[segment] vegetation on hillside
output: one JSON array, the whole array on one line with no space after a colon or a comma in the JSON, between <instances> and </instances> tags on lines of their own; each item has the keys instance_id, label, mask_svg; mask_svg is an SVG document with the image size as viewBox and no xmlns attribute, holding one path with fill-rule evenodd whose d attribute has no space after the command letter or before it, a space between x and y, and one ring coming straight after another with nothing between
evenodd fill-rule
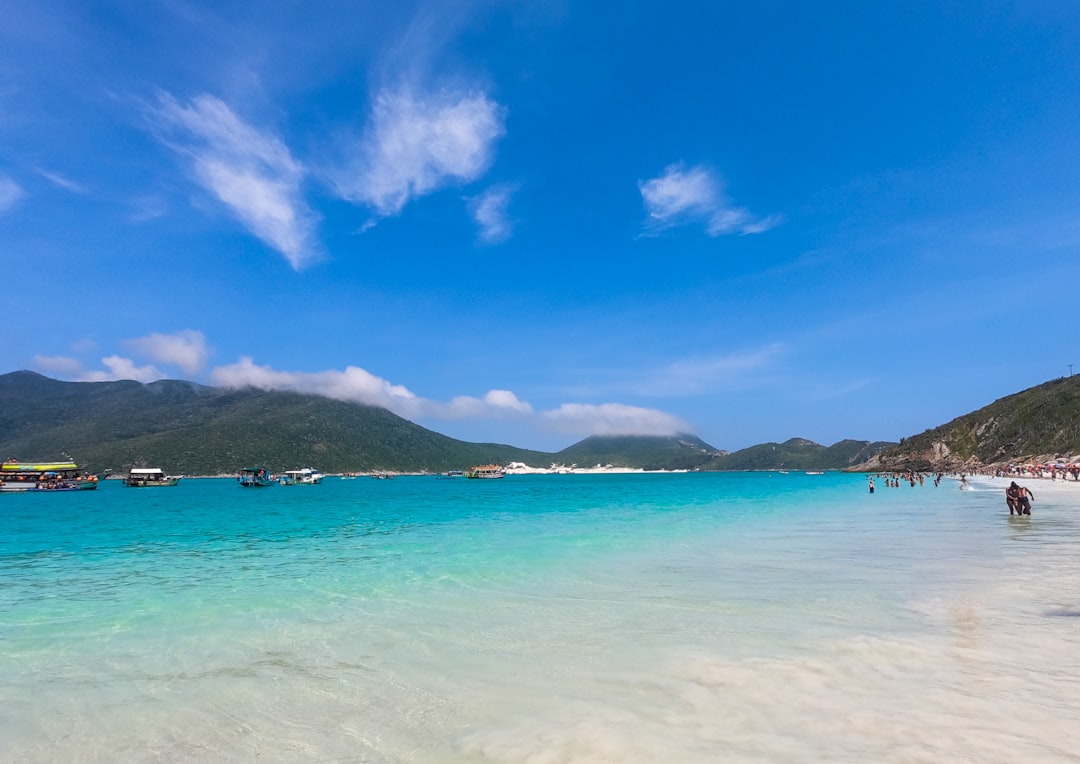
<instances>
[{"instance_id":1,"label":"vegetation on hillside","mask_svg":"<svg viewBox=\"0 0 1080 764\"><path fill-rule=\"evenodd\" d=\"M849 469L872 458L876 454L894 444L881 442L872 443L864 441L844 440L827 447L805 439L794 438L782 443L765 443L712 458L703 468L713 470L742 470L787 469L803 470L820 469Z\"/></svg>"},{"instance_id":2,"label":"vegetation on hillside","mask_svg":"<svg viewBox=\"0 0 1080 764\"><path fill-rule=\"evenodd\" d=\"M878 465L886 468L946 469L1020 462L1080 454L1080 375L1054 380L1000 399L976 411L959 417L948 423L903 440L900 444L881 453Z\"/></svg>"},{"instance_id":3,"label":"vegetation on hillside","mask_svg":"<svg viewBox=\"0 0 1080 764\"><path fill-rule=\"evenodd\" d=\"M886 445L847 440L828 447L797 438L782 444L765 444L729 454L693 436L592 436L557 453L533 451L502 444L464 442L430 431L381 408L295 393L211 388L184 381L164 380L147 384L130 381L96 382L63 382L25 371L0 376L0 455L25 460L54 460L66 454L94 471L123 471L133 466L159 467L176 474L229 474L247 466L265 466L274 471L309 466L330 472L439 472L479 464L521 462L536 468L557 464L590 467L598 465L659 470L842 469L869 458Z\"/></svg>"},{"instance_id":4,"label":"vegetation on hillside","mask_svg":"<svg viewBox=\"0 0 1080 764\"><path fill-rule=\"evenodd\" d=\"M697 437L690 435L672 436L591 436L557 453L559 463L566 465L576 464L581 467L607 466L640 468L650 470L664 470L699 469L712 457L721 453Z\"/></svg>"},{"instance_id":5,"label":"vegetation on hillside","mask_svg":"<svg viewBox=\"0 0 1080 764\"><path fill-rule=\"evenodd\" d=\"M466 443L429 431L380 408L332 400L318 396L254 390L220 390L178 381L77 383L54 381L26 371L0 376L0 453L24 459L53 459L65 452L95 470L124 470L132 466L156 466L180 474L218 474L234 472L245 466L262 465L274 470L311 466L327 471L442 471L466 467L476 463L520 461L547 465L552 455L503 445Z\"/></svg>"}]
</instances>

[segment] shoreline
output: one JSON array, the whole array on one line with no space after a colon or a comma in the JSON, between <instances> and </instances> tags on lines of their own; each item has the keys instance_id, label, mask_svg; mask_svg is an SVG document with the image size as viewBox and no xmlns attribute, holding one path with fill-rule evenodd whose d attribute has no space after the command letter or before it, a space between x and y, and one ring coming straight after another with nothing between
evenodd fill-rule
<instances>
[{"instance_id":1,"label":"shoreline","mask_svg":"<svg viewBox=\"0 0 1080 764\"><path fill-rule=\"evenodd\" d=\"M579 467L575 465L567 467L560 466L548 468L531 467L522 463L512 463L505 468L505 475L561 474L684 474L692 472L686 469L664 470L647 470L643 468L616 467L612 466ZM446 472L404 472L381 470L377 471L364 471L350 474L346 473L325 473L325 477L338 478L377 478L381 476L402 477L420 477L445 476ZM221 479L234 479L238 476L234 473L224 473L220 474L196 475L181 475L182 480ZM101 480L122 480L124 476L115 473Z\"/></svg>"},{"instance_id":2,"label":"shoreline","mask_svg":"<svg viewBox=\"0 0 1080 764\"><path fill-rule=\"evenodd\" d=\"M590 475L603 474L622 475L637 474L746 473L809 474L832 473L875 476L891 472L886 470L851 470L837 469L813 470L773 468L748 470L730 470L650 469L601 465L587 467L555 465L551 467L534 467L518 462L512 462L504 468L505 475L547 475L580 474ZM1005 474L999 476L974 473L966 475L968 482L989 487L1008 481L1033 481L1042 486L1068 485L1080 490L1080 481L1065 478L1055 479L1046 476ZM336 478L377 478L382 476L407 477L444 476L445 472L420 471L416 472L405 472L379 470L351 473L325 473L325 477ZM198 475L179 475L184 480L219 479L236 479L236 472ZM121 481L126 476L115 472L107 477L99 478L103 481ZM959 482L959 478L946 473L945 478Z\"/></svg>"},{"instance_id":3,"label":"shoreline","mask_svg":"<svg viewBox=\"0 0 1080 764\"><path fill-rule=\"evenodd\" d=\"M999 488L1003 491L1010 483L1015 481L1020 485L1027 487L1034 492L1032 485L1037 486L1040 491L1047 492L1060 496L1072 495L1080 498L1080 482L1060 480L1053 480L1049 478L1032 476L1028 477L1009 475L997 476L973 475L967 477L967 482L977 488L988 489ZM952 478L955 482L959 482L957 478Z\"/></svg>"}]
</instances>

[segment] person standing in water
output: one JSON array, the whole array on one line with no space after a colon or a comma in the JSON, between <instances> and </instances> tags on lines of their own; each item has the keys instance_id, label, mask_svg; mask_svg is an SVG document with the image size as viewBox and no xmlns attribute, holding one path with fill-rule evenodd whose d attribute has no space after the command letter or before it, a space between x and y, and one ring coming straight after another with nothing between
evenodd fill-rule
<instances>
[{"instance_id":1,"label":"person standing in water","mask_svg":"<svg viewBox=\"0 0 1080 764\"><path fill-rule=\"evenodd\" d=\"M1017 514L1021 514L1019 503L1019 494L1020 488L1014 480L1005 491L1006 501L1010 511L1010 515Z\"/></svg>"},{"instance_id":2,"label":"person standing in water","mask_svg":"<svg viewBox=\"0 0 1080 764\"><path fill-rule=\"evenodd\" d=\"M875 483L872 477L870 477L868 485L870 495L871 494L873 494L875 490Z\"/></svg>"},{"instance_id":3,"label":"person standing in water","mask_svg":"<svg viewBox=\"0 0 1080 764\"><path fill-rule=\"evenodd\" d=\"M1025 487L1019 485L1018 514L1029 515L1031 514L1031 501L1034 501L1034 495Z\"/></svg>"}]
</instances>

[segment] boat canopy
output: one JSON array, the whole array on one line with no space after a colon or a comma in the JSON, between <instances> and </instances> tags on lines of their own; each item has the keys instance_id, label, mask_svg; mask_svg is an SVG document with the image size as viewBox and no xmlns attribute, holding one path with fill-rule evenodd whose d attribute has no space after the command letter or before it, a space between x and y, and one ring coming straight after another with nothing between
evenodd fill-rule
<instances>
[{"instance_id":1,"label":"boat canopy","mask_svg":"<svg viewBox=\"0 0 1080 764\"><path fill-rule=\"evenodd\" d=\"M42 472L76 470L80 468L73 462L32 463L4 462L0 467L0 471L5 472Z\"/></svg>"}]
</instances>

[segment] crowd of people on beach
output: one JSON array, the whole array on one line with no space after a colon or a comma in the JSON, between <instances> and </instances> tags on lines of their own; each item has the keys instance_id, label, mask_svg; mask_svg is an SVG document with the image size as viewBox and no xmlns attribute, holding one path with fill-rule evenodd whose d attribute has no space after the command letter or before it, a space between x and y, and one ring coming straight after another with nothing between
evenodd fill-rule
<instances>
[{"instance_id":1,"label":"crowd of people on beach","mask_svg":"<svg viewBox=\"0 0 1080 764\"><path fill-rule=\"evenodd\" d=\"M1036 478L1045 478L1048 474L1051 481L1059 479L1066 480L1071 476L1074 482L1080 482L1080 462L1070 464L1032 465L1021 465L1007 469L1008 474L1021 475Z\"/></svg>"},{"instance_id":2,"label":"crowd of people on beach","mask_svg":"<svg viewBox=\"0 0 1080 764\"><path fill-rule=\"evenodd\" d=\"M916 471L875 473L867 476L869 493L874 494L876 487L876 479L882 481L886 487L898 488L903 483L913 487L925 485L926 477L923 473ZM1031 504L1035 499L1033 492L1025 486L1021 486L1014 479L1005 490L1006 500L1010 515L1031 516ZM985 476L1006 477L1013 474L1006 470L995 469L983 471L971 469L970 474L981 474ZM967 472L960 472L955 474L959 481L961 489L972 490L967 480ZM933 485L937 488L945 475L942 471L934 474ZM1052 474L1051 479L1057 479ZM1062 480L1067 479L1062 474Z\"/></svg>"},{"instance_id":3,"label":"crowd of people on beach","mask_svg":"<svg viewBox=\"0 0 1080 764\"><path fill-rule=\"evenodd\" d=\"M1074 460L1068 463L1007 465L1003 466L999 465L983 468L975 468L968 470L969 474L996 477L1015 477L1031 479L1049 479L1053 481L1060 480L1065 481L1071 478L1073 482L1080 482L1080 461Z\"/></svg>"},{"instance_id":4,"label":"crowd of people on beach","mask_svg":"<svg viewBox=\"0 0 1080 764\"><path fill-rule=\"evenodd\" d=\"M1050 462L1022 464L1014 464L969 470L971 474L1000 478L1021 478L1057 481L1068 481L1071 476L1073 483L1080 483L1080 457L1070 457L1069 459ZM1005 489L1006 501L1011 516L1031 516L1031 504L1035 499L1033 492L1024 486L1012 479L1009 486Z\"/></svg>"}]
</instances>

